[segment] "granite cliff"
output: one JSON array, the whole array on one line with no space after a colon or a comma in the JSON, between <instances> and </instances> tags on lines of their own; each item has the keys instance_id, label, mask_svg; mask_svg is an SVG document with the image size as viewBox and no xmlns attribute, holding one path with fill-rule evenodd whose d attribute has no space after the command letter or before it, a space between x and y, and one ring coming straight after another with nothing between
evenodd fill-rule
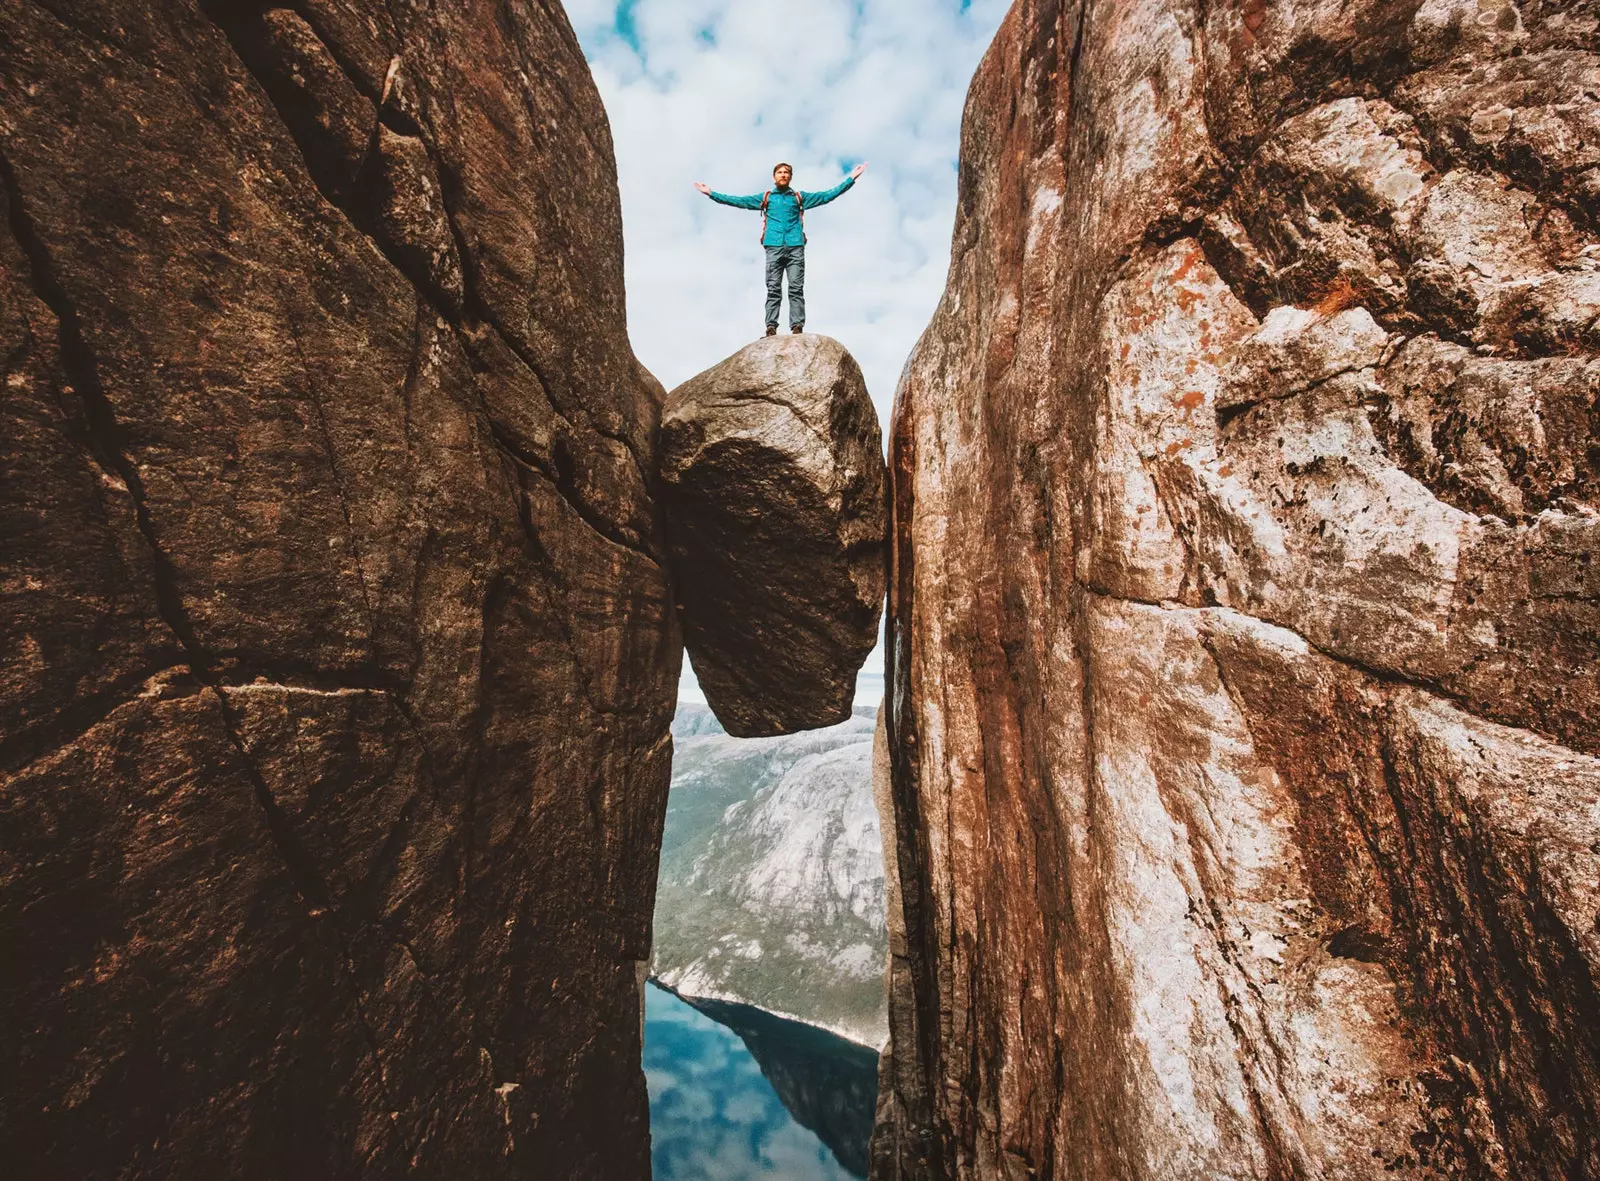
<instances>
[{"instance_id":1,"label":"granite cliff","mask_svg":"<svg viewBox=\"0 0 1600 1181\"><path fill-rule=\"evenodd\" d=\"M951 273L943 300L903 375L891 430L890 689L882 796L890 824L891 1049L882 1068L876 1178L1600 1177L1600 737L1600 561L1600 224L1600 58L1591 4L1470 0L1017 2L974 80L966 109Z\"/></svg>"},{"instance_id":2,"label":"granite cliff","mask_svg":"<svg viewBox=\"0 0 1600 1181\"><path fill-rule=\"evenodd\" d=\"M660 388L634 361L624 324L620 219L608 122L560 6L502 0L469 5L24 0L0 6L0 346L4 359L0 749L0 1153L10 1177L620 1177L648 1172L647 1103L640 1063L640 1008L680 650L652 484Z\"/></svg>"}]
</instances>

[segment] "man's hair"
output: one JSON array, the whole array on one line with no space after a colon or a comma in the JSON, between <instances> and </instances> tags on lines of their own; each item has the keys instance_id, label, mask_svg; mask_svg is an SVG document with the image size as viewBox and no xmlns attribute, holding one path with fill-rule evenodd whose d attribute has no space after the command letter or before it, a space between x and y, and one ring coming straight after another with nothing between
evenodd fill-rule
<instances>
[{"instance_id":1,"label":"man's hair","mask_svg":"<svg viewBox=\"0 0 1600 1181\"><path fill-rule=\"evenodd\" d=\"M793 169L791 165L785 162L781 162L773 166L773 172L774 176L779 168L788 168L793 174Z\"/></svg>"}]
</instances>

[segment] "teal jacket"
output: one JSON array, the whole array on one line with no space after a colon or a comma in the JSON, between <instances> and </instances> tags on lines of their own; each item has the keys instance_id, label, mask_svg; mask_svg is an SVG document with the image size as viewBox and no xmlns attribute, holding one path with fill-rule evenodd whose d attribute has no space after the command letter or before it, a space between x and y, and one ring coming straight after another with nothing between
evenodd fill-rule
<instances>
[{"instance_id":1,"label":"teal jacket","mask_svg":"<svg viewBox=\"0 0 1600 1181\"><path fill-rule=\"evenodd\" d=\"M766 227L762 242L767 247L800 246L806 242L800 214L803 209L808 210L831 202L854 185L854 179L848 177L834 188L821 192L807 192L791 189L771 189L768 203ZM712 191L711 199L719 203L737 208L760 210L762 195L734 196Z\"/></svg>"}]
</instances>

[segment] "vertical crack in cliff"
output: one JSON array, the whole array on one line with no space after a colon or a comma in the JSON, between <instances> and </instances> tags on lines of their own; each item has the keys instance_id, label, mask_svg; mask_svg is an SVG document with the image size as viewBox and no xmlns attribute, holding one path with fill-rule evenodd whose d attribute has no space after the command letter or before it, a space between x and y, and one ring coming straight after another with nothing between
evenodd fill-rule
<instances>
[{"instance_id":1,"label":"vertical crack in cliff","mask_svg":"<svg viewBox=\"0 0 1600 1181\"><path fill-rule=\"evenodd\" d=\"M942 1080L937 936L931 847L922 808L919 734L913 704L913 631L908 622L915 613L915 556L908 531L914 514L914 437L902 437L898 417L891 440L889 549L890 589L885 666L885 727L905 948L901 965L910 985L907 1021L896 1019L897 1006L891 1005L892 1090L907 1118L890 1118L881 1141L875 1133L874 1157L888 1153L898 1177L929 1178L945 1176L952 1148L938 1123L933 1080Z\"/></svg>"},{"instance_id":2,"label":"vertical crack in cliff","mask_svg":"<svg viewBox=\"0 0 1600 1181\"><path fill-rule=\"evenodd\" d=\"M206 667L183 603L177 572L160 545L148 506L146 492L136 464L131 460L112 404L102 384L93 348L85 338L77 308L58 276L44 241L26 210L19 182L8 157L0 152L0 183L5 189L10 230L28 262L33 290L57 318L59 354L63 371L84 408L90 455L108 476L113 476L126 488L134 507L137 529L150 550L157 611L189 658L192 670L199 676Z\"/></svg>"},{"instance_id":3,"label":"vertical crack in cliff","mask_svg":"<svg viewBox=\"0 0 1600 1181\"><path fill-rule=\"evenodd\" d=\"M347 551L353 565L358 589L367 618L367 646L369 663L376 669L378 665L377 642L378 619L365 575L365 555L357 533L345 480L340 468L339 451L330 428L324 403L319 390L319 385L308 358L298 328L292 317L286 317L288 336L306 383L306 393L311 403L345 526ZM292 306L289 300L284 302L286 307Z\"/></svg>"}]
</instances>

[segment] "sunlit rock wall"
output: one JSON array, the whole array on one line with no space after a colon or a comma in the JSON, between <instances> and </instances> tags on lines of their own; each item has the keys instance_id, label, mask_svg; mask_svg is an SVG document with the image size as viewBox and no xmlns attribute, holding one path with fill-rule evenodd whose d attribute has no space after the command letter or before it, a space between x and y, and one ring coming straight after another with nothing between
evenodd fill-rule
<instances>
[{"instance_id":1,"label":"sunlit rock wall","mask_svg":"<svg viewBox=\"0 0 1600 1181\"><path fill-rule=\"evenodd\" d=\"M1600 934L1600 651L1596 398L1600 388L1600 72L1594 9L1581 4L1018 2L974 79L966 110L953 264L944 298L901 381L893 422L888 797L901 896L891 926L891 1052L883 1068L875 1176L1008 1178L1589 1177L1600 1175Z\"/></svg>"}]
</instances>

